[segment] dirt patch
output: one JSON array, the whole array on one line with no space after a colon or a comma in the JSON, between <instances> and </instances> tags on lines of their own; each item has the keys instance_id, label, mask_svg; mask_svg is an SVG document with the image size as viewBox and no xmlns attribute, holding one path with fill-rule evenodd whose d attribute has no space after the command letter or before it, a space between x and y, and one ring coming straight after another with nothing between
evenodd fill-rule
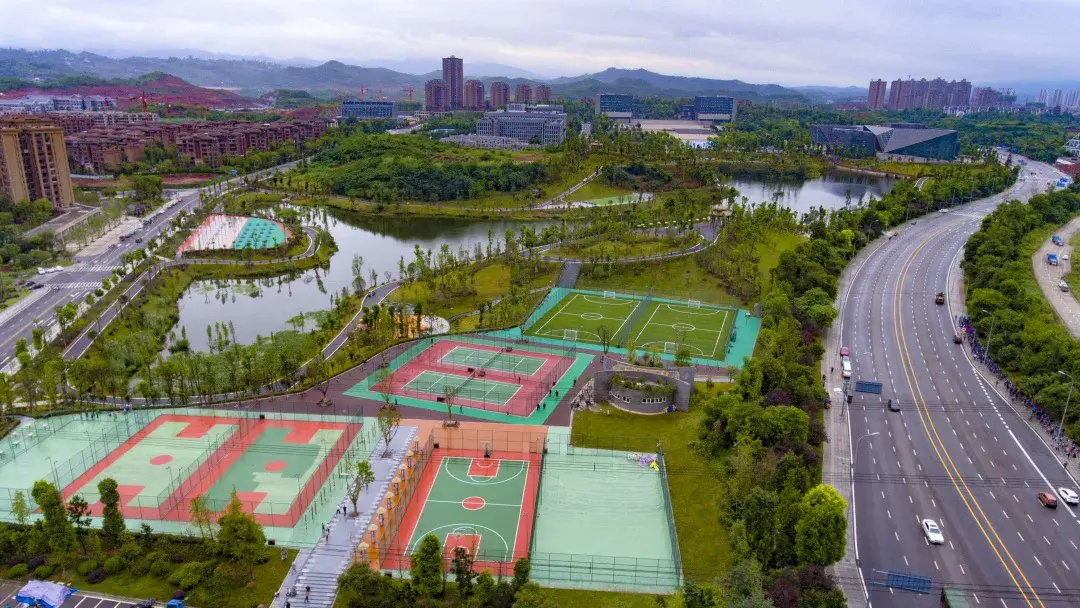
<instances>
[{"instance_id":1,"label":"dirt patch","mask_svg":"<svg viewBox=\"0 0 1080 608\"><path fill-rule=\"evenodd\" d=\"M518 162L535 162L544 159L544 155L540 154L529 154L524 153L520 154L514 154L514 160Z\"/></svg>"}]
</instances>

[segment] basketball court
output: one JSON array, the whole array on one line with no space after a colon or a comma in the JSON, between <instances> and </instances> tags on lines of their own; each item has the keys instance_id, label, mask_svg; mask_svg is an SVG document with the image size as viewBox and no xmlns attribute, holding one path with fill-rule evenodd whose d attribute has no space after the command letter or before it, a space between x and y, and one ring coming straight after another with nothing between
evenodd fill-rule
<instances>
[{"instance_id":1,"label":"basketball court","mask_svg":"<svg viewBox=\"0 0 1080 608\"><path fill-rule=\"evenodd\" d=\"M490 458L478 453L449 450L447 455L436 456L424 472L415 498L411 501L383 566L388 569L408 570L408 556L416 551L424 537L431 534L439 538L447 559L452 559L454 548L463 547L474 558L477 570L487 569L495 573L511 574L513 561L528 554L539 474L538 458L522 459L523 453L490 453Z\"/></svg>"}]
</instances>

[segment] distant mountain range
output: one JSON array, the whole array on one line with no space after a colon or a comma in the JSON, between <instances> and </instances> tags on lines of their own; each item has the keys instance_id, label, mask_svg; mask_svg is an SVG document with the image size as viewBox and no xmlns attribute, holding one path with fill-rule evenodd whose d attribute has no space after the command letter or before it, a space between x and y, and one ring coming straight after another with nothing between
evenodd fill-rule
<instances>
[{"instance_id":1,"label":"distant mountain range","mask_svg":"<svg viewBox=\"0 0 1080 608\"><path fill-rule=\"evenodd\" d=\"M256 97L278 89L304 90L316 95L330 98L358 94L363 86L371 99L380 88L384 97L398 99L403 97L405 88L412 87L416 98L421 98L424 81L440 75L438 62L426 60L382 60L379 67L365 67L330 61L315 65L304 65L302 60L277 61L247 58L221 58L212 54L193 51L187 57L111 57L95 53L60 50L32 51L0 48L0 77L42 82L64 77L87 75L108 79L130 79L156 72L174 75L194 85L227 89L245 96ZM575 99L606 92L672 98L724 94L757 101L779 99L798 101L825 101L833 96L826 90L836 87L805 87L800 90L773 84L754 84L740 81L665 75L641 69L634 70L611 68L598 73L544 80L527 71L507 65L465 61L465 75L483 80L487 84L499 78L513 86L522 81L550 84L556 97ZM419 70L427 67L426 74L398 70Z\"/></svg>"}]
</instances>

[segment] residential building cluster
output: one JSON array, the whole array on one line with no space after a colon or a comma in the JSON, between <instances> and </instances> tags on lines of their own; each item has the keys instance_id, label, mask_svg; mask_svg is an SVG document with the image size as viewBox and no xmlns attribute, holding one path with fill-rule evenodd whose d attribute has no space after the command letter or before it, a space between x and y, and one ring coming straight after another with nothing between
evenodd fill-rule
<instances>
[{"instance_id":1,"label":"residential building cluster","mask_svg":"<svg viewBox=\"0 0 1080 608\"><path fill-rule=\"evenodd\" d=\"M910 78L906 80L899 79L889 82L879 79L870 81L866 106L872 110L890 110L929 109L946 111L1000 109L1006 109L1013 106L1016 100L1015 92L1010 89L995 89L991 87L974 87L966 79L947 81L941 78L915 80Z\"/></svg>"},{"instance_id":2,"label":"residential building cluster","mask_svg":"<svg viewBox=\"0 0 1080 608\"><path fill-rule=\"evenodd\" d=\"M561 105L529 105L514 103L508 105L506 110L487 111L477 122L477 135L481 137L497 137L506 138L530 144L546 146L562 144L565 139L566 133L567 116Z\"/></svg>"},{"instance_id":3,"label":"residential building cluster","mask_svg":"<svg viewBox=\"0 0 1080 608\"><path fill-rule=\"evenodd\" d=\"M885 81L879 79L870 82L868 98L868 108L875 109L905 110L910 109L929 109L946 110L952 108L965 108L969 106L972 94L972 84L965 79L948 81L938 77L928 81L926 78L919 80L910 79L906 80L898 79L889 83L887 91Z\"/></svg>"},{"instance_id":4,"label":"residential building cluster","mask_svg":"<svg viewBox=\"0 0 1080 608\"><path fill-rule=\"evenodd\" d=\"M463 59L452 56L442 59L442 77L426 81L424 88L424 109L428 112L446 112L459 110L479 111L502 108L511 102L509 85L502 81L493 81L490 86L490 105L487 100L484 83L476 79L464 80ZM549 103L552 99L552 91L549 85L539 85L535 87L529 83L519 83L514 88L513 102L521 104L536 103Z\"/></svg>"},{"instance_id":5,"label":"residential building cluster","mask_svg":"<svg viewBox=\"0 0 1080 608\"><path fill-rule=\"evenodd\" d=\"M959 152L959 140L956 130L926 128L919 124L907 123L896 123L883 125L810 125L811 142L823 146L830 151L858 157L871 156L946 161L955 160Z\"/></svg>"},{"instance_id":6,"label":"residential building cluster","mask_svg":"<svg viewBox=\"0 0 1080 608\"><path fill-rule=\"evenodd\" d=\"M117 106L115 99L99 95L67 95L61 96L29 95L17 98L0 98L0 114L8 114L13 113L24 114L29 113L38 114L62 111L90 111L94 112L116 110Z\"/></svg>"},{"instance_id":7,"label":"residential building cluster","mask_svg":"<svg viewBox=\"0 0 1080 608\"><path fill-rule=\"evenodd\" d=\"M1060 89L1052 91L1042 90L1037 94L1036 102L1044 104L1049 108L1059 108L1070 109L1080 107L1080 91L1074 90L1067 93Z\"/></svg>"},{"instance_id":8,"label":"residential building cluster","mask_svg":"<svg viewBox=\"0 0 1080 608\"><path fill-rule=\"evenodd\" d=\"M264 151L289 142L296 145L322 137L329 123L322 119L268 123L253 123L240 121L210 122L187 121L174 123L151 123L95 128L68 136L66 140L71 166L82 173L105 173L119 169L124 162L136 163L142 160L146 147L159 143L164 149L175 148L178 159L198 165L219 166L225 157L241 157L251 152Z\"/></svg>"},{"instance_id":9,"label":"residential building cluster","mask_svg":"<svg viewBox=\"0 0 1080 608\"><path fill-rule=\"evenodd\" d=\"M40 117L0 117L0 191L12 202L47 199L58 209L74 205L74 197L63 130L48 120Z\"/></svg>"}]
</instances>

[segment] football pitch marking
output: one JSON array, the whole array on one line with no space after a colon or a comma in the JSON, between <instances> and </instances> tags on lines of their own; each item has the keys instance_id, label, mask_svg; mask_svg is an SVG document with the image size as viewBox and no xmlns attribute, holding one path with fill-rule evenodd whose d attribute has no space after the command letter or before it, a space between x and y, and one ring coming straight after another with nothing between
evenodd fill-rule
<instances>
[{"instance_id":1,"label":"football pitch marking","mask_svg":"<svg viewBox=\"0 0 1080 608\"><path fill-rule=\"evenodd\" d=\"M685 334L682 346L702 357L717 358L720 347L720 340L728 323L729 311L721 309L707 310L685 308L666 303L660 303L653 311L648 320L642 327L635 339L637 347L645 347L655 344L664 344L675 340L653 340L645 342L638 342L651 326L671 328L673 336L678 331L683 331ZM670 312L697 317L706 317L723 315L719 329L700 328L692 324L679 321L670 324L654 321L654 317L661 308L667 308ZM711 352L706 352L701 348L689 343L687 339L692 334L712 334L716 334Z\"/></svg>"}]
</instances>

